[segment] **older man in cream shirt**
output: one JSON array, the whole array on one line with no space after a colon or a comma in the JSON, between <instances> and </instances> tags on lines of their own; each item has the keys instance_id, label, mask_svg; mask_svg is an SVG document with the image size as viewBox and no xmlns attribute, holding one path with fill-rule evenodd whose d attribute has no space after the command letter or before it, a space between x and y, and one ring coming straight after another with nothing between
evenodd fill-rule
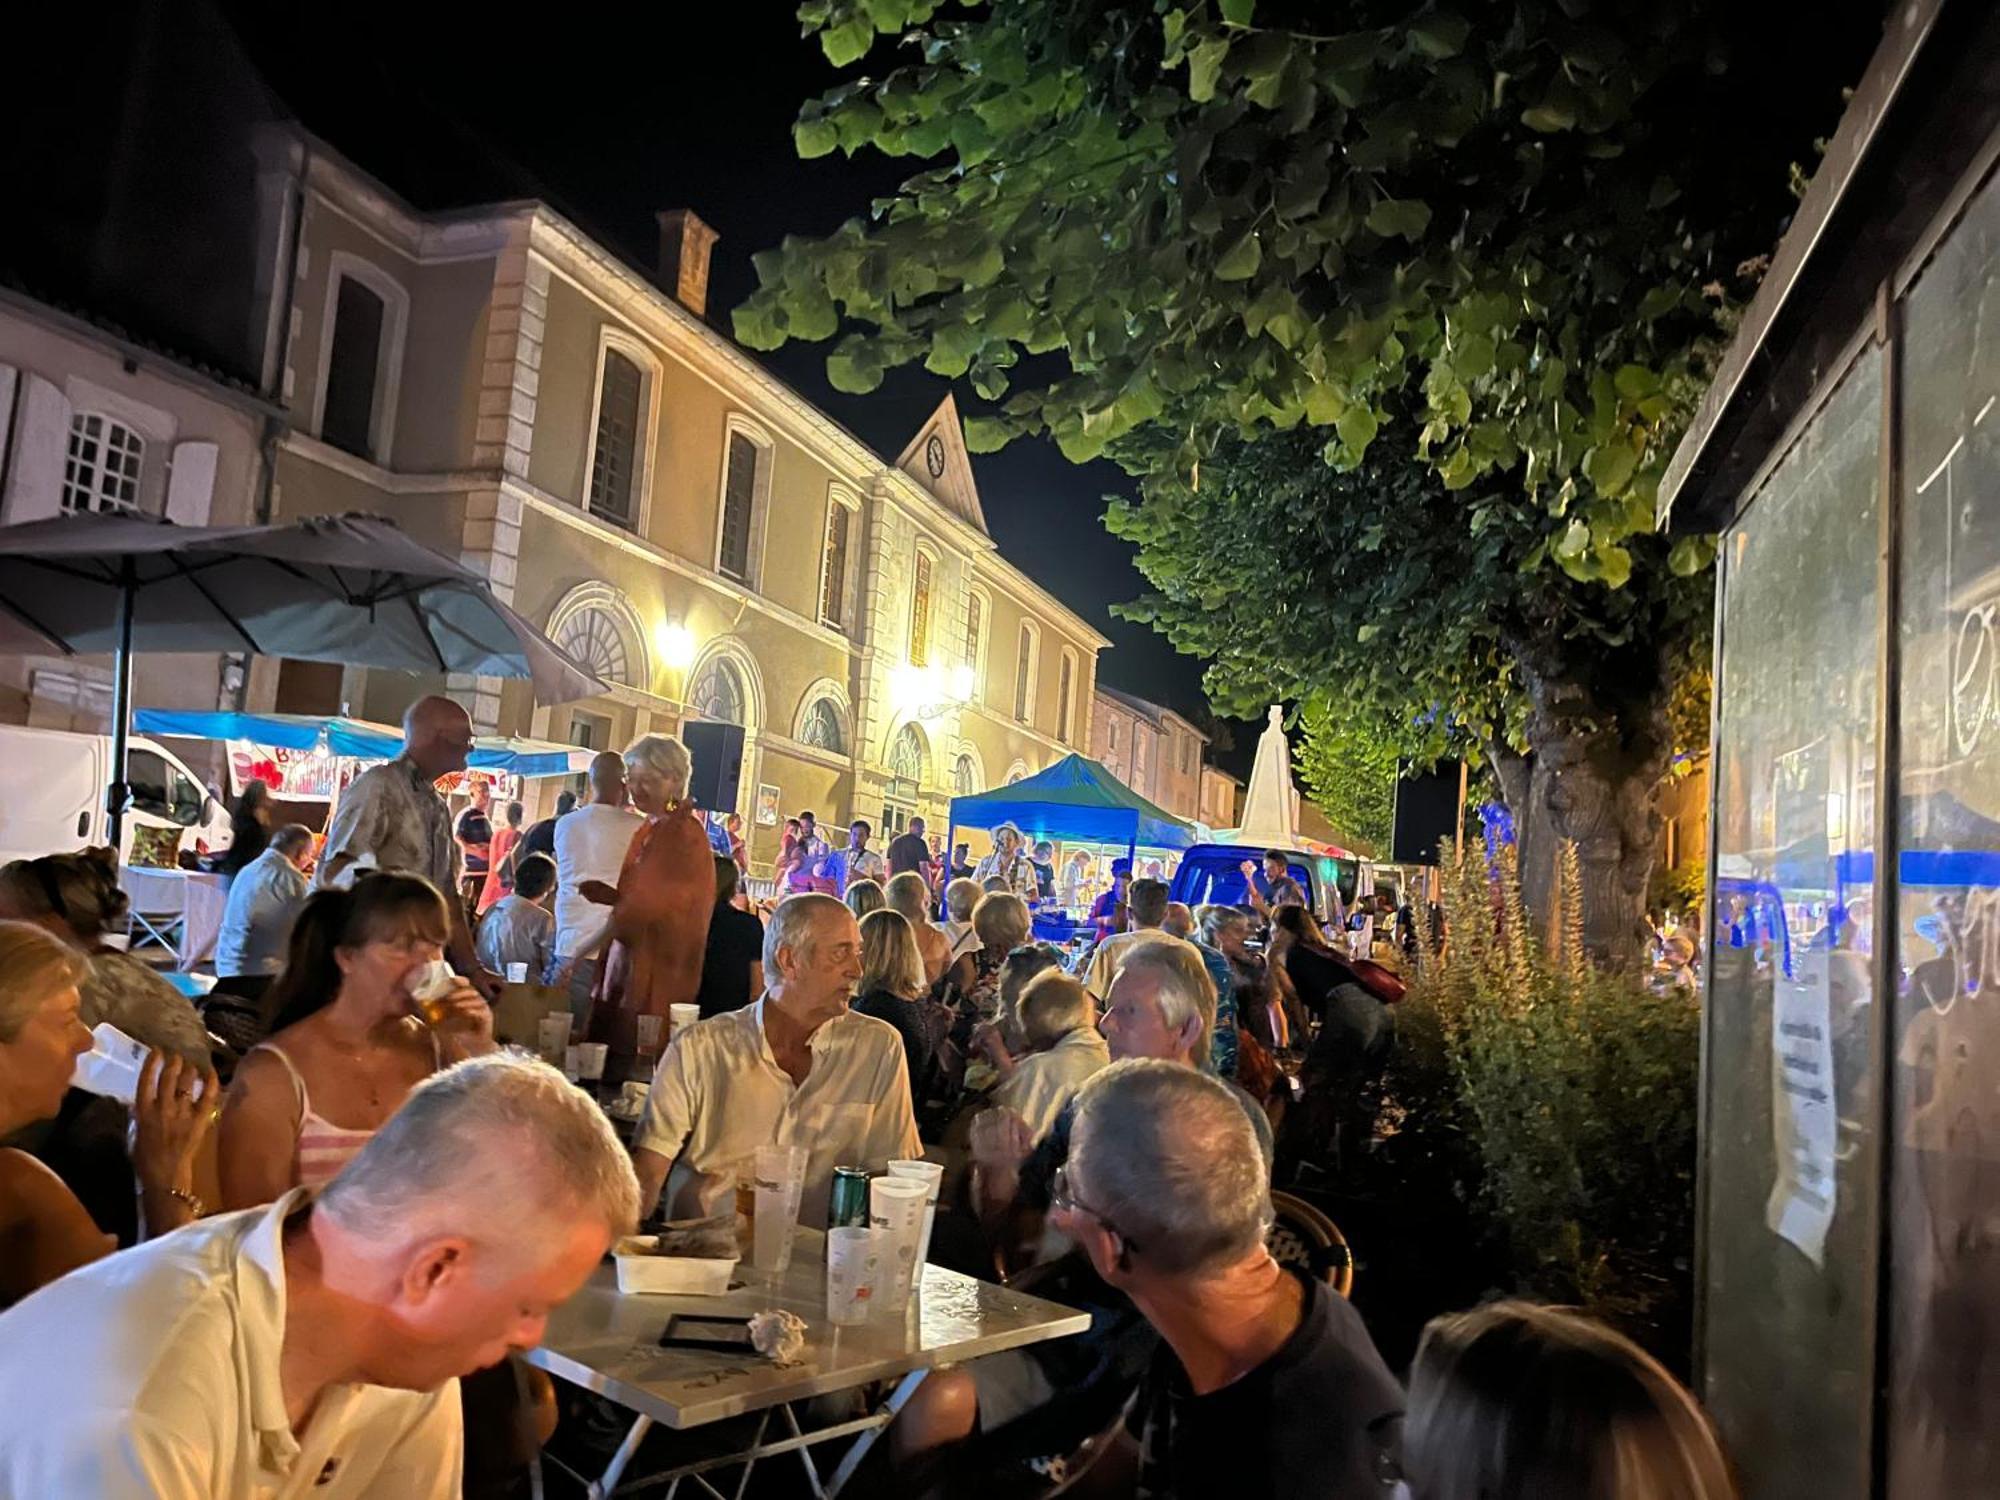
<instances>
[{"instance_id":1,"label":"older man in cream shirt","mask_svg":"<svg viewBox=\"0 0 2000 1500\"><path fill-rule=\"evenodd\" d=\"M749 1007L704 1020L676 1036L656 1071L634 1149L644 1212L649 1214L666 1186L670 1219L707 1216L727 1204L738 1173L764 1144L798 1144L809 1152L800 1222L823 1224L833 1169L846 1164L880 1172L889 1160L920 1155L903 1044L893 1026L848 1010L862 971L858 924L842 901L820 894L799 894L782 901L767 926L762 956L767 992Z\"/></svg>"}]
</instances>

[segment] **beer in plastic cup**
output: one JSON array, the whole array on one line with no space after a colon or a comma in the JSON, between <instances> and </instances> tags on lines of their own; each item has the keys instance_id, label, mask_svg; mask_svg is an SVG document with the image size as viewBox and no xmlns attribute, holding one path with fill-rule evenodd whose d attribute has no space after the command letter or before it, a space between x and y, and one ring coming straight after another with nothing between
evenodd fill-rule
<instances>
[{"instance_id":1,"label":"beer in plastic cup","mask_svg":"<svg viewBox=\"0 0 2000 1500\"><path fill-rule=\"evenodd\" d=\"M572 1049L577 1055L579 1077L586 1081L597 1081L603 1078L608 1052L608 1043L580 1043Z\"/></svg>"},{"instance_id":2,"label":"beer in plastic cup","mask_svg":"<svg viewBox=\"0 0 2000 1500\"><path fill-rule=\"evenodd\" d=\"M902 1308L907 1302L914 1282L918 1251L929 1188L921 1179L883 1175L870 1182L870 1225L885 1236L880 1252L881 1302L892 1308Z\"/></svg>"},{"instance_id":3,"label":"beer in plastic cup","mask_svg":"<svg viewBox=\"0 0 2000 1500\"><path fill-rule=\"evenodd\" d=\"M771 1145L758 1148L755 1154L754 1264L758 1270L774 1277L782 1274L789 1266L807 1162L807 1149L797 1146Z\"/></svg>"},{"instance_id":4,"label":"beer in plastic cup","mask_svg":"<svg viewBox=\"0 0 2000 1500\"><path fill-rule=\"evenodd\" d=\"M839 1326L866 1322L875 1296L881 1254L882 1232L876 1229L851 1226L827 1230L826 1255L827 1314L830 1323Z\"/></svg>"},{"instance_id":5,"label":"beer in plastic cup","mask_svg":"<svg viewBox=\"0 0 2000 1500\"><path fill-rule=\"evenodd\" d=\"M660 1049L663 1018L657 1015L641 1014L636 1017L636 1049L643 1055L656 1055Z\"/></svg>"},{"instance_id":6,"label":"beer in plastic cup","mask_svg":"<svg viewBox=\"0 0 2000 1500\"><path fill-rule=\"evenodd\" d=\"M574 1018L567 1011L547 1014L538 1024L538 1051L545 1061L559 1065L563 1062Z\"/></svg>"},{"instance_id":7,"label":"beer in plastic cup","mask_svg":"<svg viewBox=\"0 0 2000 1500\"><path fill-rule=\"evenodd\" d=\"M943 1165L923 1160L900 1159L887 1162L887 1172L892 1177L923 1181L929 1189L915 1264L915 1274L920 1282L922 1266L927 1263L934 1225L943 1172Z\"/></svg>"}]
</instances>

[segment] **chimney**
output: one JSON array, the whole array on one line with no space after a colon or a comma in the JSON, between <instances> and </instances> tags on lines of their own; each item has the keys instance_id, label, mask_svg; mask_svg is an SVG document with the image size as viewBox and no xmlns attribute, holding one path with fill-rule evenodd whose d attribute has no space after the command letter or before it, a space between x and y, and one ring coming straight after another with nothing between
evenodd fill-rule
<instances>
[{"instance_id":1,"label":"chimney","mask_svg":"<svg viewBox=\"0 0 2000 1500\"><path fill-rule=\"evenodd\" d=\"M656 215L660 229L660 260L659 277L661 284L699 319L705 316L711 250L718 237L717 232L689 209L660 210Z\"/></svg>"}]
</instances>

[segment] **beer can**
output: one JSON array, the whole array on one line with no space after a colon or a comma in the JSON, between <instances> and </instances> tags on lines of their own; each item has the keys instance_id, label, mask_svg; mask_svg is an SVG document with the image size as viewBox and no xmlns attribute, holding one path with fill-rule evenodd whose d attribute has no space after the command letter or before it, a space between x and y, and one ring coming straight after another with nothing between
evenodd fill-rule
<instances>
[{"instance_id":1,"label":"beer can","mask_svg":"<svg viewBox=\"0 0 2000 1500\"><path fill-rule=\"evenodd\" d=\"M837 1166L833 1173L828 1202L827 1228L866 1227L869 1221L869 1175L864 1167Z\"/></svg>"}]
</instances>

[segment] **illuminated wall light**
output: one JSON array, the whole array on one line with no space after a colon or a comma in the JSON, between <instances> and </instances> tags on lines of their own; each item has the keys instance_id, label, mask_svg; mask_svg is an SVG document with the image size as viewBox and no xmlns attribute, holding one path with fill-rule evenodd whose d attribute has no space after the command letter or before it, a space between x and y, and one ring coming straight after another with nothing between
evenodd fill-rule
<instances>
[{"instance_id":1,"label":"illuminated wall light","mask_svg":"<svg viewBox=\"0 0 2000 1500\"><path fill-rule=\"evenodd\" d=\"M685 671L693 662L696 652L696 643L693 633L682 623L663 621L656 627L655 642L664 665L673 671Z\"/></svg>"}]
</instances>

